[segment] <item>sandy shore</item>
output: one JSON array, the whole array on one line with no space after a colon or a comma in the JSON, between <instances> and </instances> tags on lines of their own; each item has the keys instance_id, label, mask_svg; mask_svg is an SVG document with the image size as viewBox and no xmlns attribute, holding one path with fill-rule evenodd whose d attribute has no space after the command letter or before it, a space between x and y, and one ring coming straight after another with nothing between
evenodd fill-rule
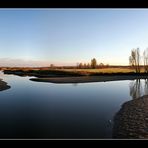
<instances>
[{"instance_id":1,"label":"sandy shore","mask_svg":"<svg viewBox=\"0 0 148 148\"><path fill-rule=\"evenodd\" d=\"M2 91L10 88L10 86L8 85L6 85L8 84L0 79L0 91Z\"/></svg>"},{"instance_id":2,"label":"sandy shore","mask_svg":"<svg viewBox=\"0 0 148 148\"><path fill-rule=\"evenodd\" d=\"M148 79L148 76L131 76L133 75L126 76L120 75L122 76L118 75L114 75L116 76L89 76L73 77L57 77L41 78L32 78L29 80L40 82L44 82L59 83L81 83L96 82L101 82L112 81L127 80L142 79Z\"/></svg>"},{"instance_id":3,"label":"sandy shore","mask_svg":"<svg viewBox=\"0 0 148 148\"><path fill-rule=\"evenodd\" d=\"M129 101L123 104L119 112L115 115L114 119L113 134L113 138L132 139L148 139L148 95L141 97L140 98Z\"/></svg>"}]
</instances>

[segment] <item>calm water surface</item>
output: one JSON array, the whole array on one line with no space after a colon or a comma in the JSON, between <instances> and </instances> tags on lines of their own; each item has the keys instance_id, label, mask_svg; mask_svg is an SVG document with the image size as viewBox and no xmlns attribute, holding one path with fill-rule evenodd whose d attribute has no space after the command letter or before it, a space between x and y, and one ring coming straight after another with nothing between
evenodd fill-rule
<instances>
[{"instance_id":1,"label":"calm water surface","mask_svg":"<svg viewBox=\"0 0 148 148\"><path fill-rule=\"evenodd\" d=\"M112 128L114 123L113 119L115 115L120 109L122 104L129 100L133 99L144 94L148 94L147 84L147 80L133 81L126 80L124 81L99 82L76 84L57 84L51 83L37 82L29 81L30 77L23 77L11 75L5 75L1 73L0 77L11 86L11 88L0 92L0 138L57 138L95 138L99 139L106 138L112 138Z\"/></svg>"}]
</instances>

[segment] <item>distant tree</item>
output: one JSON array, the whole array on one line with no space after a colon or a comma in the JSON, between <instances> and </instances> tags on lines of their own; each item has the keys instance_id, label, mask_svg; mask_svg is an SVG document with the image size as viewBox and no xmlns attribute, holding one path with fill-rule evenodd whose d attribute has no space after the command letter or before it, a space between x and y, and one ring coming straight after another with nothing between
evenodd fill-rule
<instances>
[{"instance_id":1,"label":"distant tree","mask_svg":"<svg viewBox=\"0 0 148 148\"><path fill-rule=\"evenodd\" d=\"M80 63L79 66L80 69L83 68L83 63Z\"/></svg>"},{"instance_id":2,"label":"distant tree","mask_svg":"<svg viewBox=\"0 0 148 148\"><path fill-rule=\"evenodd\" d=\"M148 72L148 47L143 53L144 66L144 70L147 74Z\"/></svg>"},{"instance_id":3,"label":"distant tree","mask_svg":"<svg viewBox=\"0 0 148 148\"><path fill-rule=\"evenodd\" d=\"M104 66L104 64L102 63L98 64L101 66Z\"/></svg>"},{"instance_id":4,"label":"distant tree","mask_svg":"<svg viewBox=\"0 0 148 148\"><path fill-rule=\"evenodd\" d=\"M85 64L84 62L83 68L87 68L86 62Z\"/></svg>"},{"instance_id":5,"label":"distant tree","mask_svg":"<svg viewBox=\"0 0 148 148\"><path fill-rule=\"evenodd\" d=\"M140 73L140 52L138 47L137 49L135 49L131 50L131 54L129 58L129 62L130 66L132 66L135 70L136 73Z\"/></svg>"},{"instance_id":6,"label":"distant tree","mask_svg":"<svg viewBox=\"0 0 148 148\"><path fill-rule=\"evenodd\" d=\"M78 64L77 62L76 67L79 68L79 63Z\"/></svg>"},{"instance_id":7,"label":"distant tree","mask_svg":"<svg viewBox=\"0 0 148 148\"><path fill-rule=\"evenodd\" d=\"M95 69L97 66L97 61L94 57L91 61L91 68Z\"/></svg>"},{"instance_id":8,"label":"distant tree","mask_svg":"<svg viewBox=\"0 0 148 148\"><path fill-rule=\"evenodd\" d=\"M107 64L105 66L106 68L110 68L108 67L111 65Z\"/></svg>"},{"instance_id":9,"label":"distant tree","mask_svg":"<svg viewBox=\"0 0 148 148\"><path fill-rule=\"evenodd\" d=\"M90 68L90 64L88 62L87 66L88 70Z\"/></svg>"},{"instance_id":10,"label":"distant tree","mask_svg":"<svg viewBox=\"0 0 148 148\"><path fill-rule=\"evenodd\" d=\"M50 68L54 68L55 67L54 64L50 64Z\"/></svg>"},{"instance_id":11,"label":"distant tree","mask_svg":"<svg viewBox=\"0 0 148 148\"><path fill-rule=\"evenodd\" d=\"M99 65L100 68L103 68L104 66L103 62L102 64L101 62Z\"/></svg>"}]
</instances>

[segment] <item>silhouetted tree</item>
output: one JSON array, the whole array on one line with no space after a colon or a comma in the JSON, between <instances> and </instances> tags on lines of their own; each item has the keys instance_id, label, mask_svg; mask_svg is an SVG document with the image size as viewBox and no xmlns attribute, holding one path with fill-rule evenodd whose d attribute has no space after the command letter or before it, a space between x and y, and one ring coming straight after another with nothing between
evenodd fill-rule
<instances>
[{"instance_id":1,"label":"silhouetted tree","mask_svg":"<svg viewBox=\"0 0 148 148\"><path fill-rule=\"evenodd\" d=\"M135 69L136 73L140 73L140 52L138 47L137 49L135 49L131 50L131 54L129 58L129 62L130 66L131 66Z\"/></svg>"},{"instance_id":2,"label":"silhouetted tree","mask_svg":"<svg viewBox=\"0 0 148 148\"><path fill-rule=\"evenodd\" d=\"M97 67L97 62L95 58L94 57L91 61L91 68L93 68L93 69Z\"/></svg>"}]
</instances>

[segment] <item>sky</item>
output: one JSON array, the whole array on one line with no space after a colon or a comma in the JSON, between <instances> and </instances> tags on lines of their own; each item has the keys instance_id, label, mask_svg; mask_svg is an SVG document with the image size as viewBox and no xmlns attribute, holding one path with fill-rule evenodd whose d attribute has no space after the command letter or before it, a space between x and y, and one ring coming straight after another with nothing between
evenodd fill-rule
<instances>
[{"instance_id":1,"label":"sky","mask_svg":"<svg viewBox=\"0 0 148 148\"><path fill-rule=\"evenodd\" d=\"M148 9L0 9L0 66L50 66L50 64L59 65L75 65L81 62L86 63L90 62L92 58L96 58L97 62L112 65L128 65L129 63L128 59L129 59L131 49L136 48L140 48L141 55L148 46Z\"/></svg>"}]
</instances>

